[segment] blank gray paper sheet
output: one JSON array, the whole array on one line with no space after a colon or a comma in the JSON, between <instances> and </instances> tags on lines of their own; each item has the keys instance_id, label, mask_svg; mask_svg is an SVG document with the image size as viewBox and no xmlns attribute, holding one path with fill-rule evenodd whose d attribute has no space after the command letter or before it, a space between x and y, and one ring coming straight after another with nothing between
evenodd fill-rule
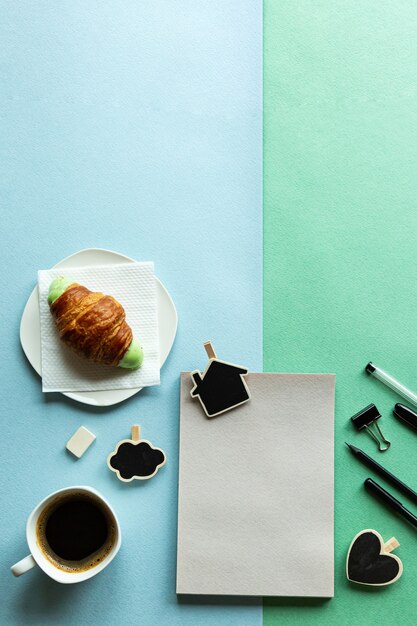
<instances>
[{"instance_id":1,"label":"blank gray paper sheet","mask_svg":"<svg viewBox=\"0 0 417 626\"><path fill-rule=\"evenodd\" d=\"M252 399L244 405L211 419L206 416L198 400L190 397L192 382L188 373L181 373L181 388L179 494L177 567L177 594L327 597L333 597L334 539L333 525L334 503L334 404L335 374L249 374L246 378Z\"/></svg>"}]
</instances>

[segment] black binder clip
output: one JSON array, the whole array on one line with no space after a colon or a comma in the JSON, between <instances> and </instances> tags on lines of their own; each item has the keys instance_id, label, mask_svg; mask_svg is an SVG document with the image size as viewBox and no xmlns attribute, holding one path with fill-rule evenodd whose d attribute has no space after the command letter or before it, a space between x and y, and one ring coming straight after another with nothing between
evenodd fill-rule
<instances>
[{"instance_id":1,"label":"black binder clip","mask_svg":"<svg viewBox=\"0 0 417 626\"><path fill-rule=\"evenodd\" d=\"M370 404L352 417L351 419L353 423L358 430L361 430L365 428L378 445L379 451L387 451L391 444L383 435L378 425L377 421L381 416L377 408L374 404Z\"/></svg>"}]
</instances>

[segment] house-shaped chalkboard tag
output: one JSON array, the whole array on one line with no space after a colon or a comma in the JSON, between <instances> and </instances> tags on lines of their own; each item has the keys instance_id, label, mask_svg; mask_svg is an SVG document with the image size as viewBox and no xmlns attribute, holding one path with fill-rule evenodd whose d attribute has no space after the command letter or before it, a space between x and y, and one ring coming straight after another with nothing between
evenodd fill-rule
<instances>
[{"instance_id":1,"label":"house-shaped chalkboard tag","mask_svg":"<svg viewBox=\"0 0 417 626\"><path fill-rule=\"evenodd\" d=\"M205 412L208 417L213 417L232 409L246 402L250 399L250 393L245 381L244 377L248 372L247 368L236 365L217 359L213 347L209 341L204 344L209 360L207 366L203 374L197 370L190 372L194 385L190 393L193 398L198 398Z\"/></svg>"}]
</instances>

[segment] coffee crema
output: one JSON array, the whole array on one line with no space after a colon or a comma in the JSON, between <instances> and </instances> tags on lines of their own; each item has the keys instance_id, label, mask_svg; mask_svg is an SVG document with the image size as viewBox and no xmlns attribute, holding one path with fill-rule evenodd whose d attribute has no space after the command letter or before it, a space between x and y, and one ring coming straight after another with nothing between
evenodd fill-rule
<instances>
[{"instance_id":1,"label":"coffee crema","mask_svg":"<svg viewBox=\"0 0 417 626\"><path fill-rule=\"evenodd\" d=\"M70 573L79 573L97 566L108 556L116 542L116 530L115 521L111 512L94 494L74 491L57 497L49 503L41 513L38 520L36 533L38 545L45 557L57 568Z\"/></svg>"}]
</instances>

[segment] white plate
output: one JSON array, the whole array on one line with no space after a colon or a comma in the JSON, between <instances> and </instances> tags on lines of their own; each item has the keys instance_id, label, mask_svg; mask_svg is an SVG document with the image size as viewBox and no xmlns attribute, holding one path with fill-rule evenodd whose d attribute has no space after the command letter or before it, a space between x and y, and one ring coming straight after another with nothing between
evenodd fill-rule
<instances>
[{"instance_id":1,"label":"white plate","mask_svg":"<svg viewBox=\"0 0 417 626\"><path fill-rule=\"evenodd\" d=\"M41 347L38 287L35 287L27 302L22 316L20 328L20 339L23 350L30 363L37 373L41 376ZM178 320L175 306L168 292L160 280L156 278L159 331L160 365L162 366L170 353L176 334ZM54 267L77 267L91 265L103 265L136 262L132 258L106 249L90 248L80 251L59 261ZM141 388L71 393L64 393L65 396L86 404L98 406L107 406L119 403L137 393Z\"/></svg>"}]
</instances>

